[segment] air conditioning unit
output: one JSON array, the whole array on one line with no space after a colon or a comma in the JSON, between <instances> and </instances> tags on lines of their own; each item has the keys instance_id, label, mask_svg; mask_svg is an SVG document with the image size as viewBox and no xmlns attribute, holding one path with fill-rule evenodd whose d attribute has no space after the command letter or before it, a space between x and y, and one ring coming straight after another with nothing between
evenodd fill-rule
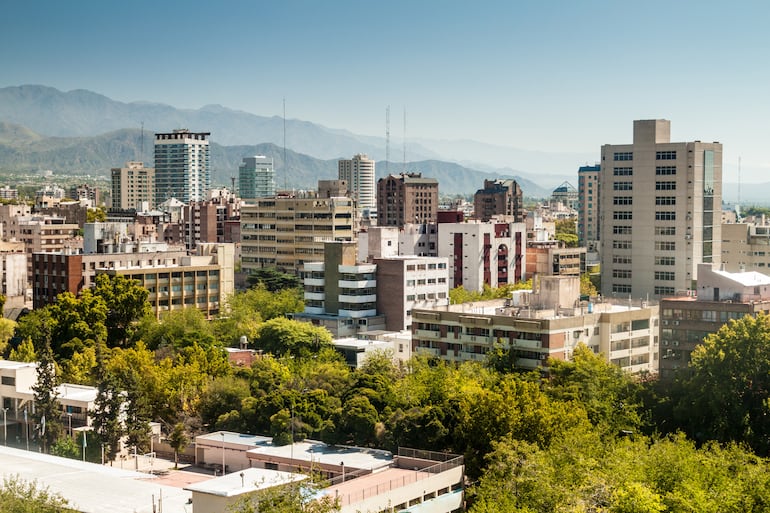
<instances>
[{"instance_id":1,"label":"air conditioning unit","mask_svg":"<svg viewBox=\"0 0 770 513\"><path fill-rule=\"evenodd\" d=\"M668 326L669 324L669 320L663 320L662 323L664 326Z\"/></svg>"},{"instance_id":2,"label":"air conditioning unit","mask_svg":"<svg viewBox=\"0 0 770 513\"><path fill-rule=\"evenodd\" d=\"M673 345L675 346L679 346L679 341L673 341Z\"/></svg>"},{"instance_id":3,"label":"air conditioning unit","mask_svg":"<svg viewBox=\"0 0 770 513\"><path fill-rule=\"evenodd\" d=\"M678 326L680 323L680 321L678 320L674 320L673 323L673 325Z\"/></svg>"}]
</instances>

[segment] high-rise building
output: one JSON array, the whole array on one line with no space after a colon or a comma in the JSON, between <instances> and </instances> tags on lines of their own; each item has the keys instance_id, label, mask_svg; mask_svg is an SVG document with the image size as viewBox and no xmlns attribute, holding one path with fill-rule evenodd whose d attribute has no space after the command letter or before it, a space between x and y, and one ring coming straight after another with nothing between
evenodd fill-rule
<instances>
[{"instance_id":1,"label":"high-rise building","mask_svg":"<svg viewBox=\"0 0 770 513\"><path fill-rule=\"evenodd\" d=\"M438 201L438 180L431 178L423 178L421 173L403 173L399 176L391 175L378 181L377 192L378 225L403 227L406 223L421 224L436 224Z\"/></svg>"},{"instance_id":2,"label":"high-rise building","mask_svg":"<svg viewBox=\"0 0 770 513\"><path fill-rule=\"evenodd\" d=\"M170 198L175 198L184 203L191 201L201 201L206 199L206 192L210 186L209 137L210 133L193 133L186 129L179 129L169 133L155 133L155 204L159 205Z\"/></svg>"},{"instance_id":3,"label":"high-rise building","mask_svg":"<svg viewBox=\"0 0 770 513\"><path fill-rule=\"evenodd\" d=\"M720 262L721 246L722 149L721 143L686 142L674 143L670 142L670 120L634 120L633 144L605 145L601 148L600 197L601 281L603 294L638 298L663 296L694 288L699 263Z\"/></svg>"},{"instance_id":4,"label":"high-rise building","mask_svg":"<svg viewBox=\"0 0 770 513\"><path fill-rule=\"evenodd\" d=\"M599 250L599 223L600 205L599 201L600 195L600 178L601 165L586 166L581 166L578 170L578 242L580 246L586 247L588 251L594 252Z\"/></svg>"},{"instance_id":5,"label":"high-rise building","mask_svg":"<svg viewBox=\"0 0 770 513\"><path fill-rule=\"evenodd\" d=\"M357 154L351 159L342 159L338 161L338 178L347 182L349 191L356 201L359 212L370 211L376 207L375 170L375 161L370 159L364 154Z\"/></svg>"},{"instance_id":6,"label":"high-rise building","mask_svg":"<svg viewBox=\"0 0 770 513\"><path fill-rule=\"evenodd\" d=\"M478 189L474 196L474 217L485 222L490 220L493 216L504 215L513 216L515 222L523 222L524 217L523 206L523 193L520 187L516 181L508 179L506 180L499 179L495 180L485 180L483 189Z\"/></svg>"},{"instance_id":7,"label":"high-rise building","mask_svg":"<svg viewBox=\"0 0 770 513\"><path fill-rule=\"evenodd\" d=\"M146 203L149 208L155 208L155 168L146 168L142 162L130 161L122 168L111 168L112 209L132 209L143 210L142 206Z\"/></svg>"},{"instance_id":8,"label":"high-rise building","mask_svg":"<svg viewBox=\"0 0 770 513\"><path fill-rule=\"evenodd\" d=\"M239 194L242 199L251 199L274 196L276 191L274 163L272 157L259 156L247 157L243 158L243 162L239 167Z\"/></svg>"}]
</instances>

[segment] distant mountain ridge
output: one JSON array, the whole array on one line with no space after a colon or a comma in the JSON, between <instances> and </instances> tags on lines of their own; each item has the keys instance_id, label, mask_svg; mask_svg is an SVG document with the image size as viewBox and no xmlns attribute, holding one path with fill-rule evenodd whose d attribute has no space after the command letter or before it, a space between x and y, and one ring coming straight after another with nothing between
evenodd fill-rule
<instances>
[{"instance_id":1,"label":"distant mountain ridge","mask_svg":"<svg viewBox=\"0 0 770 513\"><path fill-rule=\"evenodd\" d=\"M92 174L108 177L110 168L123 166L127 161L136 160L153 165L153 139L138 129L123 129L91 137L44 137L22 126L0 121L0 171L34 171L49 169L66 174ZM231 177L236 177L243 158L255 155L265 155L273 158L276 171L276 180L278 188L315 189L319 179L333 179L337 177L337 159L319 159L280 147L272 143L252 145L224 146L211 141L212 184L217 185L231 185ZM469 195L482 187L484 179L515 178L528 197L540 198L550 195L550 191L523 177L484 172L467 168L458 164L433 160L421 160L404 164L380 161L376 163L377 178L385 176L389 170L391 174L397 174L404 170L420 172L425 176L439 179L440 194L455 195Z\"/></svg>"}]
</instances>

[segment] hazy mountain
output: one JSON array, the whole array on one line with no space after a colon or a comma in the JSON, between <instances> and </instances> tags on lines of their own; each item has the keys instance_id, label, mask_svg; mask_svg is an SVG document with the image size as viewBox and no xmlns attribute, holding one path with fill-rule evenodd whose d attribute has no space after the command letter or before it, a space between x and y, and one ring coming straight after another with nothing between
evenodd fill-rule
<instances>
[{"instance_id":1,"label":"hazy mountain","mask_svg":"<svg viewBox=\"0 0 770 513\"><path fill-rule=\"evenodd\" d=\"M107 177L111 167L119 167L129 160L138 160L153 165L153 141L136 129L123 129L91 137L44 137L22 126L2 123L0 127L0 170L17 171L34 171L50 169L63 174L92 174ZM283 148L271 143L254 145L224 146L211 142L212 182L216 185L231 185L231 177L237 177L238 168L244 156L265 155L274 159L278 187L306 189L316 188L318 179L334 179L337 175L337 159L319 159ZM430 160L406 163L377 162L377 177L383 177L388 173L397 174L404 170L420 172L427 177L439 179L441 193L451 195L459 194L468 195L482 187L484 179L513 178L517 180L528 197L546 197L551 192L520 176L483 172L452 163Z\"/></svg>"}]
</instances>

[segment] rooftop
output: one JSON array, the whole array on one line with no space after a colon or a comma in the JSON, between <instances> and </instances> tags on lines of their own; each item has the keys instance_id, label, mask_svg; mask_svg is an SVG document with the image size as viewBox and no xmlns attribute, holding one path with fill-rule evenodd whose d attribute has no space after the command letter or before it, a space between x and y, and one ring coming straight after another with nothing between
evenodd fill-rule
<instances>
[{"instance_id":1,"label":"rooftop","mask_svg":"<svg viewBox=\"0 0 770 513\"><path fill-rule=\"evenodd\" d=\"M226 497L230 497L265 489L279 485L306 479L307 475L274 470L255 468L248 468L239 472L235 472L216 478L188 485L185 490Z\"/></svg>"},{"instance_id":2,"label":"rooftop","mask_svg":"<svg viewBox=\"0 0 770 513\"><path fill-rule=\"evenodd\" d=\"M393 463L393 456L391 452L357 447L339 446L332 446L319 441L307 440L288 445L278 446L268 443L248 451L248 457L252 459L263 459L271 457L289 460L334 466L344 464L345 468L356 469L376 469L386 467Z\"/></svg>"}]
</instances>

